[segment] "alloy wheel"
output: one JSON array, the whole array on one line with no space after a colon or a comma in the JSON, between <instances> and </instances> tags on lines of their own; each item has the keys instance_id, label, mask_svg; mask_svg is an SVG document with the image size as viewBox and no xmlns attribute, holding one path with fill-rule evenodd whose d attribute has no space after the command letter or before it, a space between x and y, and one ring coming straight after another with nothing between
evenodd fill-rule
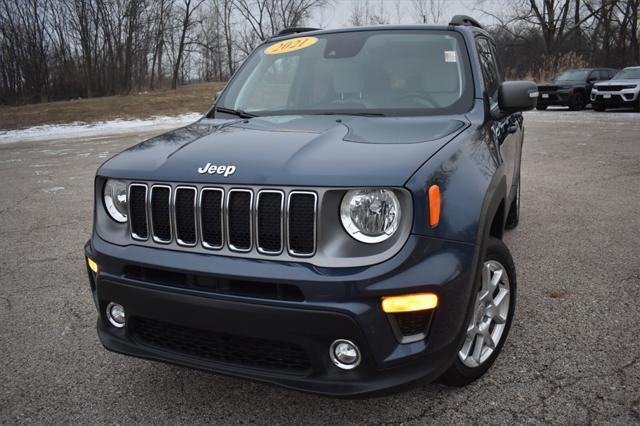
<instances>
[{"instance_id":1,"label":"alloy wheel","mask_svg":"<svg viewBox=\"0 0 640 426\"><path fill-rule=\"evenodd\" d=\"M500 262L493 260L484 261L481 277L481 287L477 295L472 316L468 326L465 341L458 354L460 361L467 367L474 368L483 364L491 356L498 346L503 335L510 307L510 287L508 274L506 269Z\"/></svg>"}]
</instances>

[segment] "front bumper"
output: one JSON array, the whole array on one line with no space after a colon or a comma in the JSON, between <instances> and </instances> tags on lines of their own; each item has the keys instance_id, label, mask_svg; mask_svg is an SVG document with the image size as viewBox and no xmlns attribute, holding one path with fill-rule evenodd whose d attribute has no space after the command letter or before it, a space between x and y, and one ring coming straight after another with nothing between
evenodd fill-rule
<instances>
[{"instance_id":1,"label":"front bumper","mask_svg":"<svg viewBox=\"0 0 640 426\"><path fill-rule=\"evenodd\" d=\"M607 91L609 92L592 91L591 96L591 102L600 105L607 107L627 107L632 106L637 102L640 92L630 89L626 89L621 91Z\"/></svg>"},{"instance_id":2,"label":"front bumper","mask_svg":"<svg viewBox=\"0 0 640 426\"><path fill-rule=\"evenodd\" d=\"M97 274L89 271L92 293L99 313L98 336L106 348L119 353L276 384L295 389L328 395L353 396L373 393L422 380L431 381L440 376L453 360L464 335L476 271L478 249L476 245L411 236L400 253L384 263L362 268L319 268L308 264L246 259L181 252L138 246L119 246L111 244L94 235L85 248L85 255L95 260L100 268ZM432 313L426 338L410 343L400 343L390 319L380 308L381 296L433 291L439 295L439 305ZM212 291L191 285L194 275L205 281L219 279L268 286L274 284L297 287L302 297L282 298L240 295L222 291L217 287ZM331 363L328 346L336 339L347 339L357 344L362 354L362 363L354 370L342 370ZM120 330L111 326L104 316L106 305L111 301L124 305L127 315L127 326ZM142 268L164 271L169 280L147 280L130 272ZM198 350L199 340L213 339L226 348L222 354L217 347L211 357L211 348ZM277 350L278 357L270 357L270 348Z\"/></svg>"},{"instance_id":3,"label":"front bumper","mask_svg":"<svg viewBox=\"0 0 640 426\"><path fill-rule=\"evenodd\" d=\"M542 89L539 93L538 103L541 104L553 106L569 106L571 103L573 92L570 90L562 90L542 91Z\"/></svg>"}]
</instances>

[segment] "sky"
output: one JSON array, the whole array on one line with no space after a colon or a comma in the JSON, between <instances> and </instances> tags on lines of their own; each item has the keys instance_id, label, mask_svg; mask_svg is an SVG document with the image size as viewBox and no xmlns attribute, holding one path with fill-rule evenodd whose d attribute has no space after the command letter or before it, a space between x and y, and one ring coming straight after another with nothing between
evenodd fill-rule
<instances>
[{"instance_id":1,"label":"sky","mask_svg":"<svg viewBox=\"0 0 640 426\"><path fill-rule=\"evenodd\" d=\"M323 28L332 28L349 26L349 18L356 2L363 1L370 3L373 9L379 8L381 3L385 13L390 19L392 24L407 24L418 23L416 13L411 11L414 7L414 0L332 0L331 6L316 10L311 20L310 25ZM487 15L479 11L478 3L483 5L481 7L494 12L499 6L504 6L507 2L496 0L444 0L442 18L440 24L447 24L450 18L458 14L469 15L479 20L481 24L491 24L495 21Z\"/></svg>"}]
</instances>

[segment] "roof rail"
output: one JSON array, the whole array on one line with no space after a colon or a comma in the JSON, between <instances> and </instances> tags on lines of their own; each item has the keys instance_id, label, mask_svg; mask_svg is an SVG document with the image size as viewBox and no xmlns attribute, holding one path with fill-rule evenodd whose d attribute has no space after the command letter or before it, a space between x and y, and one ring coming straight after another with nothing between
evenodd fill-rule
<instances>
[{"instance_id":1,"label":"roof rail","mask_svg":"<svg viewBox=\"0 0 640 426\"><path fill-rule=\"evenodd\" d=\"M300 33L312 31L320 30L320 28L306 27L290 27L292 28L287 28L283 29L277 33L274 37L278 37L287 35Z\"/></svg>"},{"instance_id":2,"label":"roof rail","mask_svg":"<svg viewBox=\"0 0 640 426\"><path fill-rule=\"evenodd\" d=\"M479 28L483 28L481 24L476 20L466 15L455 15L451 20L449 24L449 26L471 26Z\"/></svg>"}]
</instances>

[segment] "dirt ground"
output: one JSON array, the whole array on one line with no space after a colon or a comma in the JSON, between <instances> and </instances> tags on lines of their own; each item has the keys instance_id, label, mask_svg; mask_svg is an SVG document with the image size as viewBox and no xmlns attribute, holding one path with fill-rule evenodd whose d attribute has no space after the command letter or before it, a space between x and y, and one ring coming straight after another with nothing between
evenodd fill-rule
<instances>
[{"instance_id":1,"label":"dirt ground","mask_svg":"<svg viewBox=\"0 0 640 426\"><path fill-rule=\"evenodd\" d=\"M84 122L89 123L117 119L142 118L163 115L176 115L193 112L204 112L211 104L215 93L223 88L225 83L216 82L196 84L181 87L174 91L168 89L139 93L123 96L114 96L26 105L16 107L0 106L0 130L8 130L24 128L44 124L56 124L76 122Z\"/></svg>"}]
</instances>

